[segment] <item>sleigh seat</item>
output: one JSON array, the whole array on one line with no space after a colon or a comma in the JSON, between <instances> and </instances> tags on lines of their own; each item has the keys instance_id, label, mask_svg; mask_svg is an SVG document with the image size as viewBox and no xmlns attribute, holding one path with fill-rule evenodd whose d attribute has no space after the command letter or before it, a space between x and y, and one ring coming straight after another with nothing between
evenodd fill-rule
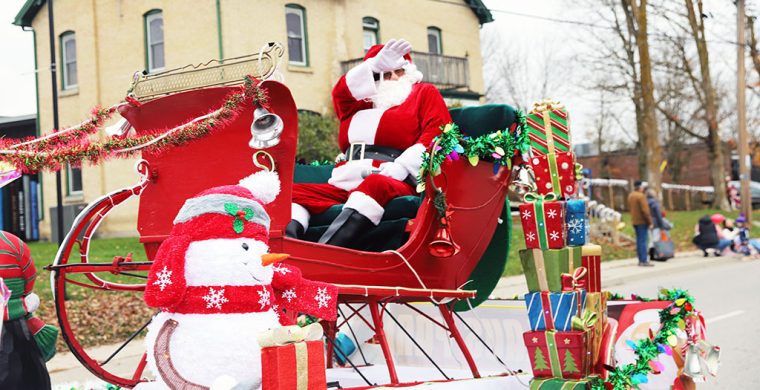
<instances>
[{"instance_id":1,"label":"sleigh seat","mask_svg":"<svg viewBox=\"0 0 760 390\"><path fill-rule=\"evenodd\" d=\"M403 196L392 199L385 207L385 212L379 225L371 230L361 238L357 248L365 251L378 252L397 249L403 245L409 237L408 221L414 219L423 199L423 195L418 196ZM450 109L450 113L454 122L459 126L463 134L475 137L506 129L516 121L515 109L507 105L492 104L488 105ZM343 205L339 204L331 207L322 214L312 216L309 227L305 234L304 240L316 243L332 222L341 212ZM310 165L296 164L294 174L294 183L327 183L334 165Z\"/></svg>"}]
</instances>

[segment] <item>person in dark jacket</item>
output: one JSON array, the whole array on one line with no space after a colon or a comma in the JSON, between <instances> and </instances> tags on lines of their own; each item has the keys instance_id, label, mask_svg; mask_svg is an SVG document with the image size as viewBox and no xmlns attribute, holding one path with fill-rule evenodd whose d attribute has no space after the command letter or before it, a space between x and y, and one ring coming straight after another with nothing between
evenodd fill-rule
<instances>
[{"instance_id":1,"label":"person in dark jacket","mask_svg":"<svg viewBox=\"0 0 760 390\"><path fill-rule=\"evenodd\" d=\"M699 220L695 228L696 234L692 241L697 247L703 251L703 255L707 258L708 254L707 249L715 249L715 256L720 256L725 248L731 245L731 240L723 238L722 232L719 226L726 218L719 214L714 214L713 216L705 215Z\"/></svg>"}]
</instances>

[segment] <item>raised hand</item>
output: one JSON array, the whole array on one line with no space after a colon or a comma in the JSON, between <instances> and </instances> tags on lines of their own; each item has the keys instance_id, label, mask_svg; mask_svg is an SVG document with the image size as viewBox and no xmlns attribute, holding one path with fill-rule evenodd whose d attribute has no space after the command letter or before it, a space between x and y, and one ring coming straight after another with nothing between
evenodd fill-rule
<instances>
[{"instance_id":1,"label":"raised hand","mask_svg":"<svg viewBox=\"0 0 760 390\"><path fill-rule=\"evenodd\" d=\"M410 43L403 39L396 40L391 38L383 47L375 57L371 59L370 67L374 73L381 73L390 72L403 67L408 62L403 57L411 51L412 47Z\"/></svg>"}]
</instances>

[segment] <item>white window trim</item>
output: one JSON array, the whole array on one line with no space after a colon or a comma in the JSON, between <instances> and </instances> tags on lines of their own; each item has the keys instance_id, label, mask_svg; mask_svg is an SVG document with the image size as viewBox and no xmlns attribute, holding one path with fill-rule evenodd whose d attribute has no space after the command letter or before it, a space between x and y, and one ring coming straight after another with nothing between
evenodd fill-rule
<instances>
[{"instance_id":1,"label":"white window trim","mask_svg":"<svg viewBox=\"0 0 760 390\"><path fill-rule=\"evenodd\" d=\"M290 13L297 14L300 20L301 34L301 50L303 61L293 61L289 59L289 64L297 65L301 66L305 66L309 63L306 57L306 35L304 19L304 10L300 8L292 7L286 7L286 15ZM287 22L286 24L286 31L287 29ZM290 39L290 36L286 37Z\"/></svg>"},{"instance_id":2,"label":"white window trim","mask_svg":"<svg viewBox=\"0 0 760 390\"><path fill-rule=\"evenodd\" d=\"M147 52L148 64L148 72L152 73L165 70L166 61L165 52L165 40L163 40L159 43L164 44L164 67L153 68L152 47L153 42L151 38L150 27L151 22L157 19L161 19L163 24L163 11L159 12L156 12L146 16L145 29L146 27L146 48Z\"/></svg>"},{"instance_id":3,"label":"white window trim","mask_svg":"<svg viewBox=\"0 0 760 390\"><path fill-rule=\"evenodd\" d=\"M372 33L374 37L374 41L373 45L377 45L380 41L379 36L379 21L373 18L368 22L363 18L362 22L362 26L363 34L367 32ZM365 47L364 50L368 50L370 48ZM362 40L363 42L364 35L362 35ZM364 44L364 42L361 43Z\"/></svg>"},{"instance_id":4,"label":"white window trim","mask_svg":"<svg viewBox=\"0 0 760 390\"><path fill-rule=\"evenodd\" d=\"M75 33L71 32L62 34L60 41L61 42L62 84L62 89L65 90L74 89L78 88L78 71L77 74L77 82L74 84L68 84L68 75L67 64L72 63L66 61L66 43L69 41L74 41L74 45L76 46L76 38ZM73 62L73 63L77 63L76 55Z\"/></svg>"},{"instance_id":5,"label":"white window trim","mask_svg":"<svg viewBox=\"0 0 760 390\"><path fill-rule=\"evenodd\" d=\"M431 33L436 36L437 42L437 50L438 52L433 54L442 55L443 55L442 44L442 32L441 30L436 28L428 27L427 31L427 35L430 37Z\"/></svg>"},{"instance_id":6,"label":"white window trim","mask_svg":"<svg viewBox=\"0 0 760 390\"><path fill-rule=\"evenodd\" d=\"M66 171L67 177L67 196L81 196L83 193L83 180L81 184L82 189L80 190L75 191L71 188L73 188L72 178L73 176L71 170L72 169L71 165L67 165L67 173ZM80 166L80 178L82 174L83 173Z\"/></svg>"}]
</instances>

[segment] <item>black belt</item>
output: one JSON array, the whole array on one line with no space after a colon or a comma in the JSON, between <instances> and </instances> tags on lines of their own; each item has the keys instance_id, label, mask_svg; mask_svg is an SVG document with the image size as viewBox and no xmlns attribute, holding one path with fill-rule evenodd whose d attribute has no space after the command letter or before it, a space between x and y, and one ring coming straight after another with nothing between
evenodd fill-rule
<instances>
[{"instance_id":1,"label":"black belt","mask_svg":"<svg viewBox=\"0 0 760 390\"><path fill-rule=\"evenodd\" d=\"M345 153L347 161L366 159L385 161L393 161L402 154L402 151L397 149L375 145L360 143L353 143Z\"/></svg>"}]
</instances>

